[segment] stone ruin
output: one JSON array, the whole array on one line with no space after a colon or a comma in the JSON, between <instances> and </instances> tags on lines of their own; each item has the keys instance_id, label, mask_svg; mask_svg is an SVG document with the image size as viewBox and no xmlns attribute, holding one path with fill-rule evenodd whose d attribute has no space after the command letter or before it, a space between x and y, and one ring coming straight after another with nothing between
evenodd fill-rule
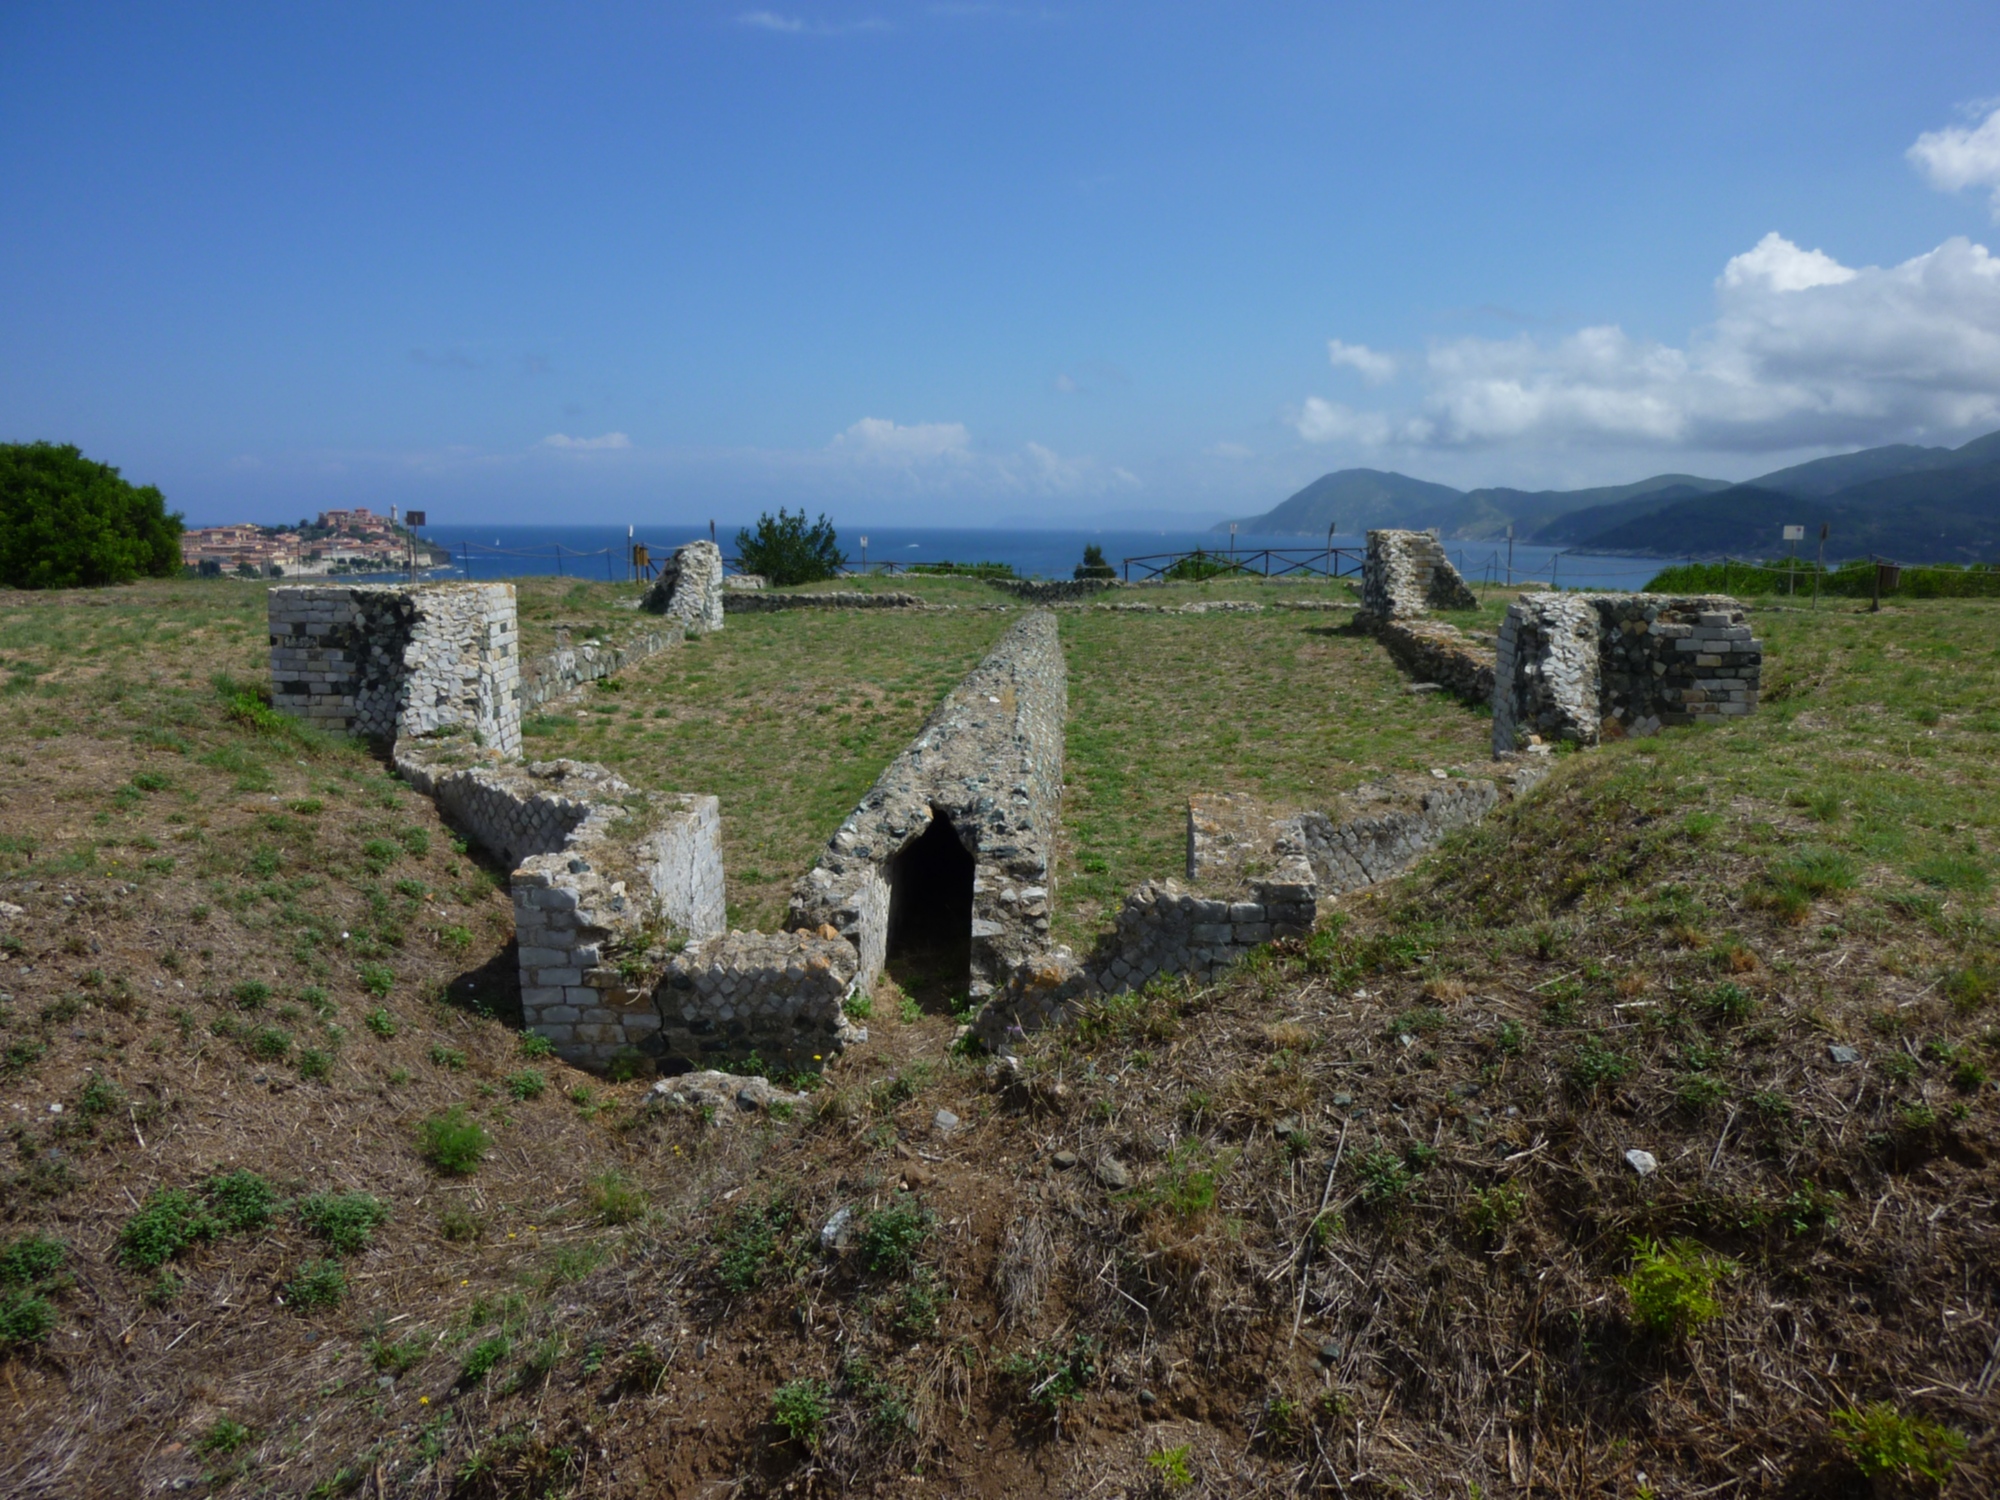
<instances>
[{"instance_id":1,"label":"stone ruin","mask_svg":"<svg viewBox=\"0 0 2000 1500\"><path fill-rule=\"evenodd\" d=\"M963 942L966 994L983 1000L1020 962L1046 947L1053 888L1052 859L1062 787L1067 678L1053 614L1035 609L1018 621L933 713L916 740L895 759L829 841L815 867L794 887L787 924L796 929L837 931L859 953L858 985L871 986L888 958L906 946L942 949Z\"/></svg>"},{"instance_id":2,"label":"stone ruin","mask_svg":"<svg viewBox=\"0 0 2000 1500\"><path fill-rule=\"evenodd\" d=\"M1723 595L1523 594L1509 609L1496 648L1493 743L1496 753L1541 743L1598 744L1601 740L1656 733L1660 728L1742 716L1753 712L1759 699L1763 646L1752 634L1743 604Z\"/></svg>"},{"instance_id":3,"label":"stone ruin","mask_svg":"<svg viewBox=\"0 0 2000 1500\"><path fill-rule=\"evenodd\" d=\"M1454 609L1477 609L1478 601L1445 554L1438 532L1379 529L1368 531L1362 575L1362 610L1365 616L1382 621L1423 617L1429 608Z\"/></svg>"},{"instance_id":4,"label":"stone ruin","mask_svg":"<svg viewBox=\"0 0 2000 1500\"><path fill-rule=\"evenodd\" d=\"M679 546L661 565L659 573L641 601L642 609L676 619L690 635L723 629L725 588L722 554L713 541L697 540Z\"/></svg>"}]
</instances>

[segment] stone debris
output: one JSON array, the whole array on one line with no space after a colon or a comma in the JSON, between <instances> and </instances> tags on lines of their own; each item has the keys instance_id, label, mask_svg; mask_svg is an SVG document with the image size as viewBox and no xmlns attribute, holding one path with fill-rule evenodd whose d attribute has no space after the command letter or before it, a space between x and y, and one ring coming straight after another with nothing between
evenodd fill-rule
<instances>
[{"instance_id":1,"label":"stone debris","mask_svg":"<svg viewBox=\"0 0 2000 1500\"><path fill-rule=\"evenodd\" d=\"M1094 578L1058 580L1003 578L987 578L986 583L1027 603L1043 606L1084 601L1103 591L1123 586L1115 579Z\"/></svg>"},{"instance_id":2,"label":"stone debris","mask_svg":"<svg viewBox=\"0 0 2000 1500\"><path fill-rule=\"evenodd\" d=\"M9 919L17 918L25 915L25 909L17 904L6 902L0 902L0 918Z\"/></svg>"},{"instance_id":3,"label":"stone debris","mask_svg":"<svg viewBox=\"0 0 2000 1500\"><path fill-rule=\"evenodd\" d=\"M716 543L703 539L680 545L661 566L660 572L642 600L642 608L678 621L689 635L697 635L724 628L725 594L722 554Z\"/></svg>"},{"instance_id":4,"label":"stone debris","mask_svg":"<svg viewBox=\"0 0 2000 1500\"><path fill-rule=\"evenodd\" d=\"M1051 1164L1057 1171L1067 1171L1076 1167L1079 1163L1079 1159L1076 1153L1066 1150L1058 1150L1051 1158Z\"/></svg>"},{"instance_id":5,"label":"stone debris","mask_svg":"<svg viewBox=\"0 0 2000 1500\"><path fill-rule=\"evenodd\" d=\"M1626 1150L1623 1158L1639 1177L1643 1178L1654 1174L1658 1169L1658 1163L1653 1154L1642 1149L1635 1148Z\"/></svg>"},{"instance_id":6,"label":"stone debris","mask_svg":"<svg viewBox=\"0 0 2000 1500\"><path fill-rule=\"evenodd\" d=\"M830 925L853 944L859 956L858 987L871 987L885 960L897 858L924 836L939 817L974 861L969 986L973 1000L986 999L1019 963L1046 949L1053 888L1053 851L1062 787L1067 678L1053 613L1037 609L1022 616L934 712L914 742L899 754L828 842L816 864L793 888L787 926L809 931Z\"/></svg>"},{"instance_id":7,"label":"stone debris","mask_svg":"<svg viewBox=\"0 0 2000 1500\"><path fill-rule=\"evenodd\" d=\"M822 1252L835 1253L846 1250L853 1243L856 1212L852 1205L844 1205L833 1213L822 1227L818 1237Z\"/></svg>"},{"instance_id":8,"label":"stone debris","mask_svg":"<svg viewBox=\"0 0 2000 1500\"><path fill-rule=\"evenodd\" d=\"M940 1135L949 1135L959 1130L962 1124L960 1117L948 1109L940 1108L934 1114L932 1125L934 1132Z\"/></svg>"},{"instance_id":9,"label":"stone debris","mask_svg":"<svg viewBox=\"0 0 2000 1500\"><path fill-rule=\"evenodd\" d=\"M1829 1060L1837 1066L1851 1066L1861 1062L1861 1053L1856 1049L1846 1045L1833 1044L1828 1047Z\"/></svg>"},{"instance_id":10,"label":"stone debris","mask_svg":"<svg viewBox=\"0 0 2000 1500\"><path fill-rule=\"evenodd\" d=\"M1094 1167L1094 1174L1098 1182L1109 1191L1124 1191L1130 1187L1130 1171L1114 1156L1106 1155L1099 1158Z\"/></svg>"},{"instance_id":11,"label":"stone debris","mask_svg":"<svg viewBox=\"0 0 2000 1500\"><path fill-rule=\"evenodd\" d=\"M829 590L802 593L746 591L726 593L723 603L727 613L760 613L811 610L928 609L948 607L930 605L917 594L900 591Z\"/></svg>"},{"instance_id":12,"label":"stone debris","mask_svg":"<svg viewBox=\"0 0 2000 1500\"><path fill-rule=\"evenodd\" d=\"M729 1074L721 1071L708 1070L688 1073L656 1081L649 1090L648 1098L679 1107L714 1110L714 1119L719 1123L738 1113L769 1111L775 1104L797 1108L808 1102L808 1096L778 1089L762 1076Z\"/></svg>"}]
</instances>

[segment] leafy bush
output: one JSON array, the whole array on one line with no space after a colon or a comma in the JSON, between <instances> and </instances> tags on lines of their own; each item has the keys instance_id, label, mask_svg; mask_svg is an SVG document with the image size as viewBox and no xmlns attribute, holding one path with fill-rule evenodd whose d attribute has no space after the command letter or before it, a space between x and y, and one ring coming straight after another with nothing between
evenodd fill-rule
<instances>
[{"instance_id":1,"label":"leafy bush","mask_svg":"<svg viewBox=\"0 0 2000 1500\"><path fill-rule=\"evenodd\" d=\"M507 1091L517 1100L526 1101L539 1097L546 1090L546 1078L539 1069L523 1069L509 1075L506 1080Z\"/></svg>"},{"instance_id":2,"label":"leafy bush","mask_svg":"<svg viewBox=\"0 0 2000 1500\"><path fill-rule=\"evenodd\" d=\"M1723 1024L1739 1024L1749 1018L1757 1008L1757 1000L1737 983L1725 981L1714 986L1699 1002L1702 1010L1712 1019Z\"/></svg>"},{"instance_id":3,"label":"leafy bush","mask_svg":"<svg viewBox=\"0 0 2000 1500\"><path fill-rule=\"evenodd\" d=\"M19 588L73 588L127 582L143 576L167 577L180 572L181 515L167 512L162 494L152 486L136 487L121 478L116 468L85 459L76 446L36 442L0 445L0 583Z\"/></svg>"},{"instance_id":4,"label":"leafy bush","mask_svg":"<svg viewBox=\"0 0 2000 1500\"><path fill-rule=\"evenodd\" d=\"M211 1177L202 1185L220 1231L242 1233L261 1229L268 1224L280 1206L280 1200L275 1190L267 1180L255 1172L240 1169Z\"/></svg>"},{"instance_id":5,"label":"leafy bush","mask_svg":"<svg viewBox=\"0 0 2000 1500\"><path fill-rule=\"evenodd\" d=\"M997 1374L1021 1387L1026 1398L1052 1413L1059 1411L1064 1402L1079 1400L1097 1377L1097 1344L1089 1335L1077 1333L1066 1350L1043 1345L1002 1358L997 1367Z\"/></svg>"},{"instance_id":6,"label":"leafy bush","mask_svg":"<svg viewBox=\"0 0 2000 1500\"><path fill-rule=\"evenodd\" d=\"M1074 578L1079 579L1111 579L1117 577L1116 570L1107 561L1100 545L1093 543L1085 545L1081 564L1074 569Z\"/></svg>"},{"instance_id":7,"label":"leafy bush","mask_svg":"<svg viewBox=\"0 0 2000 1500\"><path fill-rule=\"evenodd\" d=\"M261 981L252 980L243 982L235 986L232 992L232 997L242 1009L250 1010L260 1009L270 997L271 990L269 985Z\"/></svg>"},{"instance_id":8,"label":"leafy bush","mask_svg":"<svg viewBox=\"0 0 2000 1500\"><path fill-rule=\"evenodd\" d=\"M398 1033L398 1026L394 1017L384 1008L378 1006L370 1011L364 1021L372 1033L385 1038L392 1038Z\"/></svg>"},{"instance_id":9,"label":"leafy bush","mask_svg":"<svg viewBox=\"0 0 2000 1500\"><path fill-rule=\"evenodd\" d=\"M377 998L384 998L393 990L395 982L393 971L379 963L365 963L360 966L359 977L364 989Z\"/></svg>"},{"instance_id":10,"label":"leafy bush","mask_svg":"<svg viewBox=\"0 0 2000 1500\"><path fill-rule=\"evenodd\" d=\"M220 1417L195 1443L196 1450L205 1456L230 1455L247 1444L252 1436L252 1430L245 1425L227 1417Z\"/></svg>"},{"instance_id":11,"label":"leafy bush","mask_svg":"<svg viewBox=\"0 0 2000 1500\"><path fill-rule=\"evenodd\" d=\"M474 1384L482 1380L511 1353L511 1339L503 1333L490 1336L475 1344L461 1367L460 1380L463 1384Z\"/></svg>"},{"instance_id":12,"label":"leafy bush","mask_svg":"<svg viewBox=\"0 0 2000 1500\"><path fill-rule=\"evenodd\" d=\"M299 1217L306 1227L327 1241L336 1252L346 1254L357 1252L369 1244L374 1229L386 1221L390 1212L388 1206L370 1194L357 1192L345 1194L315 1194L301 1200L297 1207Z\"/></svg>"},{"instance_id":13,"label":"leafy bush","mask_svg":"<svg viewBox=\"0 0 2000 1500\"><path fill-rule=\"evenodd\" d=\"M1921 1478L1942 1487L1968 1447L1964 1433L1920 1417L1903 1415L1891 1402L1876 1402L1865 1407L1837 1409L1831 1417L1834 1434L1858 1467L1871 1478Z\"/></svg>"},{"instance_id":14,"label":"leafy bush","mask_svg":"<svg viewBox=\"0 0 2000 1500\"><path fill-rule=\"evenodd\" d=\"M1375 1149L1360 1154L1355 1161L1355 1171L1360 1183L1360 1195L1365 1202L1380 1205L1398 1203L1414 1185L1415 1178L1401 1157L1385 1149Z\"/></svg>"},{"instance_id":15,"label":"leafy bush","mask_svg":"<svg viewBox=\"0 0 2000 1500\"><path fill-rule=\"evenodd\" d=\"M285 1296L290 1305L303 1312L338 1306L347 1291L345 1272L339 1261L329 1258L306 1262L285 1286Z\"/></svg>"},{"instance_id":16,"label":"leafy bush","mask_svg":"<svg viewBox=\"0 0 2000 1500\"><path fill-rule=\"evenodd\" d=\"M591 1179L586 1186L586 1198L591 1208L604 1223L614 1225L629 1223L645 1213L646 1194L620 1172L608 1171Z\"/></svg>"},{"instance_id":17,"label":"leafy bush","mask_svg":"<svg viewBox=\"0 0 2000 1500\"><path fill-rule=\"evenodd\" d=\"M892 1275L906 1272L916 1252L931 1231L932 1217L908 1197L899 1195L890 1205L865 1215L860 1222L858 1241L864 1263L871 1271Z\"/></svg>"},{"instance_id":18,"label":"leafy bush","mask_svg":"<svg viewBox=\"0 0 2000 1500\"><path fill-rule=\"evenodd\" d=\"M521 1056L532 1059L545 1058L553 1055L554 1047L548 1038L534 1033L521 1033L518 1042L518 1049Z\"/></svg>"},{"instance_id":19,"label":"leafy bush","mask_svg":"<svg viewBox=\"0 0 2000 1500\"><path fill-rule=\"evenodd\" d=\"M774 1422L791 1441L799 1442L809 1448L815 1446L822 1429L831 1414L831 1392L826 1382L810 1377L795 1379L773 1390L771 1401Z\"/></svg>"},{"instance_id":20,"label":"leafy bush","mask_svg":"<svg viewBox=\"0 0 2000 1500\"><path fill-rule=\"evenodd\" d=\"M195 1243L215 1237L223 1226L201 1198L187 1189L157 1189L149 1194L139 1210L128 1219L120 1234L120 1257L128 1267L144 1270L155 1268Z\"/></svg>"},{"instance_id":21,"label":"leafy bush","mask_svg":"<svg viewBox=\"0 0 2000 1500\"><path fill-rule=\"evenodd\" d=\"M0 1286L40 1286L52 1280L61 1272L67 1249L62 1241L49 1236L31 1234L6 1244L0 1251Z\"/></svg>"},{"instance_id":22,"label":"leafy bush","mask_svg":"<svg viewBox=\"0 0 2000 1500\"><path fill-rule=\"evenodd\" d=\"M55 1325L57 1315L54 1307L46 1298L33 1291L14 1289L0 1295L0 1353L20 1347L43 1342Z\"/></svg>"},{"instance_id":23,"label":"leafy bush","mask_svg":"<svg viewBox=\"0 0 2000 1500\"><path fill-rule=\"evenodd\" d=\"M795 1217L788 1201L778 1198L764 1204L748 1203L739 1205L716 1233L721 1252L717 1267L717 1278L725 1290L739 1294L754 1290L761 1282L770 1262L778 1253L781 1235L791 1228Z\"/></svg>"},{"instance_id":24,"label":"leafy bush","mask_svg":"<svg viewBox=\"0 0 2000 1500\"><path fill-rule=\"evenodd\" d=\"M1185 1489L1195 1483L1190 1463L1192 1445L1186 1443L1154 1451L1147 1455L1147 1462L1159 1478L1161 1484L1170 1491Z\"/></svg>"},{"instance_id":25,"label":"leafy bush","mask_svg":"<svg viewBox=\"0 0 2000 1500\"><path fill-rule=\"evenodd\" d=\"M425 1119L419 1127L422 1154L442 1171L454 1175L470 1175L482 1162L491 1142L484 1128L466 1115L462 1106L454 1105L442 1113Z\"/></svg>"},{"instance_id":26,"label":"leafy bush","mask_svg":"<svg viewBox=\"0 0 2000 1500\"><path fill-rule=\"evenodd\" d=\"M762 514L755 530L740 529L736 539L739 564L745 571L761 574L775 587L787 587L834 577L847 560L838 548L835 528L824 514L809 525L803 508L794 516L782 507L775 518L768 513Z\"/></svg>"},{"instance_id":27,"label":"leafy bush","mask_svg":"<svg viewBox=\"0 0 2000 1500\"><path fill-rule=\"evenodd\" d=\"M1662 1337L1683 1337L1717 1315L1720 1309L1712 1293L1718 1284L1737 1270L1735 1263L1712 1254L1695 1242L1683 1240L1664 1246L1649 1239L1635 1239L1633 1269L1619 1280L1631 1299L1635 1319L1644 1330Z\"/></svg>"}]
</instances>

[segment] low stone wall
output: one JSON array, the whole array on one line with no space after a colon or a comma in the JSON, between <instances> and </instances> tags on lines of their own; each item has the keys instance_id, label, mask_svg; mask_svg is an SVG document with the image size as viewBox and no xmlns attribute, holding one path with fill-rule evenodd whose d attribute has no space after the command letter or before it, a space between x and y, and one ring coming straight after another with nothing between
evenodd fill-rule
<instances>
[{"instance_id":1,"label":"low stone wall","mask_svg":"<svg viewBox=\"0 0 2000 1500\"><path fill-rule=\"evenodd\" d=\"M1371 617L1374 632L1397 665L1418 681L1437 684L1468 703L1481 707L1493 701L1495 677L1495 653L1444 621Z\"/></svg>"},{"instance_id":2,"label":"low stone wall","mask_svg":"<svg viewBox=\"0 0 2000 1500\"><path fill-rule=\"evenodd\" d=\"M803 593L748 591L727 593L724 597L724 610L729 613L779 612L793 610L842 610L923 608L926 604L918 595L906 592L869 592L853 590Z\"/></svg>"},{"instance_id":3,"label":"low stone wall","mask_svg":"<svg viewBox=\"0 0 2000 1500\"><path fill-rule=\"evenodd\" d=\"M1040 609L1021 617L935 711L916 740L895 759L829 842L815 867L795 885L787 924L796 929L833 928L856 946L861 986L871 986L885 961L894 860L922 837L941 814L974 862L970 985L973 998L982 1000L1021 961L1045 947L1053 885L1052 858L1062 786L1066 672L1053 613Z\"/></svg>"},{"instance_id":4,"label":"low stone wall","mask_svg":"<svg viewBox=\"0 0 2000 1500\"><path fill-rule=\"evenodd\" d=\"M520 749L519 660L514 591L512 584L448 583L413 585L288 586L269 590L267 608L273 707L327 729L385 741L456 730L508 755Z\"/></svg>"},{"instance_id":5,"label":"low stone wall","mask_svg":"<svg viewBox=\"0 0 2000 1500\"><path fill-rule=\"evenodd\" d=\"M799 932L772 934L733 932L690 947L671 958L655 992L661 1028L661 1050L670 1073L748 1060L753 1054L768 1068L789 1072L817 1072L848 1044L866 1040L866 1031L851 1026L842 1007L854 990L859 959L853 946L843 939Z\"/></svg>"},{"instance_id":6,"label":"low stone wall","mask_svg":"<svg viewBox=\"0 0 2000 1500\"><path fill-rule=\"evenodd\" d=\"M712 541L698 540L681 545L661 565L659 574L641 601L641 608L676 620L689 635L723 629L725 591L722 555L718 546Z\"/></svg>"},{"instance_id":7,"label":"low stone wall","mask_svg":"<svg viewBox=\"0 0 2000 1500\"><path fill-rule=\"evenodd\" d=\"M1748 625L1746 607L1728 596L1524 593L1510 608L1497 642L1493 742L1496 753L1564 740L1587 745L1608 738L1650 734L1663 728L1753 713L1759 699L1763 647Z\"/></svg>"},{"instance_id":8,"label":"low stone wall","mask_svg":"<svg viewBox=\"0 0 2000 1500\"><path fill-rule=\"evenodd\" d=\"M767 588L768 580L764 575L749 573L725 574L723 584L726 592L757 591Z\"/></svg>"},{"instance_id":9,"label":"low stone wall","mask_svg":"<svg viewBox=\"0 0 2000 1500\"><path fill-rule=\"evenodd\" d=\"M1480 821L1502 801L1502 788L1494 780L1408 775L1367 783L1340 797L1331 808L1301 813L1280 830L1276 845L1279 855L1303 858L1322 897L1360 889L1404 873L1452 831Z\"/></svg>"},{"instance_id":10,"label":"low stone wall","mask_svg":"<svg viewBox=\"0 0 2000 1500\"><path fill-rule=\"evenodd\" d=\"M433 797L454 827L510 864L524 1027L548 1038L565 1060L584 1066L606 1067L623 1052L659 1059L661 1016L652 994L675 942L699 942L722 932L725 916L719 809L715 797L638 792L601 766L566 760L525 765L483 759L448 741L419 741L397 748L396 769L412 786Z\"/></svg>"},{"instance_id":11,"label":"low stone wall","mask_svg":"<svg viewBox=\"0 0 2000 1500\"><path fill-rule=\"evenodd\" d=\"M684 644L685 632L678 622L659 629L641 632L616 643L590 642L572 646L559 630L557 650L524 665L520 693L523 712L543 708L573 693L591 681L607 677L657 653Z\"/></svg>"},{"instance_id":12,"label":"low stone wall","mask_svg":"<svg viewBox=\"0 0 2000 1500\"><path fill-rule=\"evenodd\" d=\"M1046 605L1084 601L1104 591L1118 586L1117 580L1100 578L1058 580L990 578L985 581L993 587L1031 604Z\"/></svg>"},{"instance_id":13,"label":"low stone wall","mask_svg":"<svg viewBox=\"0 0 2000 1500\"><path fill-rule=\"evenodd\" d=\"M1414 618L1423 615L1428 608L1465 609L1477 608L1477 599L1449 561L1436 532L1382 529L1368 531L1362 576L1362 609L1382 620Z\"/></svg>"}]
</instances>

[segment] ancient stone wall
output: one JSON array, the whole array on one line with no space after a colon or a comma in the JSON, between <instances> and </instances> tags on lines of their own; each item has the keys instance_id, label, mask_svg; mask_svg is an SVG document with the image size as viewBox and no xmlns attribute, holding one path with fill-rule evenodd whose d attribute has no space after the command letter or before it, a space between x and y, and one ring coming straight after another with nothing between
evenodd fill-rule
<instances>
[{"instance_id":1,"label":"ancient stone wall","mask_svg":"<svg viewBox=\"0 0 2000 1500\"><path fill-rule=\"evenodd\" d=\"M1418 681L1437 684L1469 704L1483 706L1492 702L1495 677L1495 651L1479 644L1447 622L1424 619L1372 619L1375 634L1396 664Z\"/></svg>"},{"instance_id":2,"label":"ancient stone wall","mask_svg":"<svg viewBox=\"0 0 2000 1500\"><path fill-rule=\"evenodd\" d=\"M639 792L599 765L566 760L529 764L494 762L447 740L399 743L395 767L410 784L434 799L452 824L511 866L524 1027L553 1041L560 1056L578 1065L604 1067L624 1051L659 1058L661 1018L652 994L674 944L707 940L725 927L719 807L714 797Z\"/></svg>"},{"instance_id":3,"label":"ancient stone wall","mask_svg":"<svg viewBox=\"0 0 2000 1500\"><path fill-rule=\"evenodd\" d=\"M1753 713L1761 685L1762 644L1753 637L1743 604L1725 596L1536 593L1522 595L1510 608L1497 642L1493 741L1496 753L1564 740L1589 745L1606 738L1651 734L1661 728Z\"/></svg>"},{"instance_id":4,"label":"ancient stone wall","mask_svg":"<svg viewBox=\"0 0 2000 1500\"><path fill-rule=\"evenodd\" d=\"M788 926L810 930L830 925L856 946L861 986L872 986L886 955L894 860L944 815L974 864L970 987L973 998L982 999L1022 960L1045 947L1053 885L1052 855L1061 796L1067 683L1054 615L1039 609L1022 616L935 711L916 740L898 756L828 843L816 866L794 886Z\"/></svg>"},{"instance_id":5,"label":"ancient stone wall","mask_svg":"<svg viewBox=\"0 0 2000 1500\"><path fill-rule=\"evenodd\" d=\"M1448 559L1436 532L1381 529L1368 531L1362 577L1362 609L1379 620L1414 618L1423 615L1428 608L1475 609L1478 601Z\"/></svg>"},{"instance_id":6,"label":"ancient stone wall","mask_svg":"<svg viewBox=\"0 0 2000 1500\"><path fill-rule=\"evenodd\" d=\"M684 645L685 633L678 620L655 629L640 632L613 644L589 639L577 644L566 639L568 632L558 628L556 650L523 665L520 701L524 712L543 708L577 691L587 683L610 676L661 651Z\"/></svg>"},{"instance_id":7,"label":"ancient stone wall","mask_svg":"<svg viewBox=\"0 0 2000 1500\"><path fill-rule=\"evenodd\" d=\"M699 540L680 545L661 565L660 572L642 600L642 608L678 621L688 634L699 634L724 628L724 579L721 551L713 541Z\"/></svg>"},{"instance_id":8,"label":"ancient stone wall","mask_svg":"<svg viewBox=\"0 0 2000 1500\"><path fill-rule=\"evenodd\" d=\"M520 749L519 661L514 592L512 584L449 584L295 586L270 589L267 603L273 707L330 730L386 740L458 731L508 755Z\"/></svg>"},{"instance_id":9,"label":"ancient stone wall","mask_svg":"<svg viewBox=\"0 0 2000 1500\"><path fill-rule=\"evenodd\" d=\"M1085 601L1106 590L1119 586L1116 579L1094 578L1058 580L989 578L987 582L993 587L1031 604L1044 605Z\"/></svg>"},{"instance_id":10,"label":"ancient stone wall","mask_svg":"<svg viewBox=\"0 0 2000 1500\"><path fill-rule=\"evenodd\" d=\"M726 593L723 606L728 613L759 613L798 610L849 610L922 608L925 602L916 594L897 591L871 592L854 590L800 593L751 591Z\"/></svg>"},{"instance_id":11,"label":"ancient stone wall","mask_svg":"<svg viewBox=\"0 0 2000 1500\"><path fill-rule=\"evenodd\" d=\"M768 1068L788 1072L817 1072L848 1045L866 1039L866 1031L852 1026L842 1008L854 989L859 957L849 941L801 932L770 934L733 932L686 948L670 960L655 993L661 1025L660 1048L669 1071L709 1067L722 1062L741 1063L753 1055Z\"/></svg>"}]
</instances>

